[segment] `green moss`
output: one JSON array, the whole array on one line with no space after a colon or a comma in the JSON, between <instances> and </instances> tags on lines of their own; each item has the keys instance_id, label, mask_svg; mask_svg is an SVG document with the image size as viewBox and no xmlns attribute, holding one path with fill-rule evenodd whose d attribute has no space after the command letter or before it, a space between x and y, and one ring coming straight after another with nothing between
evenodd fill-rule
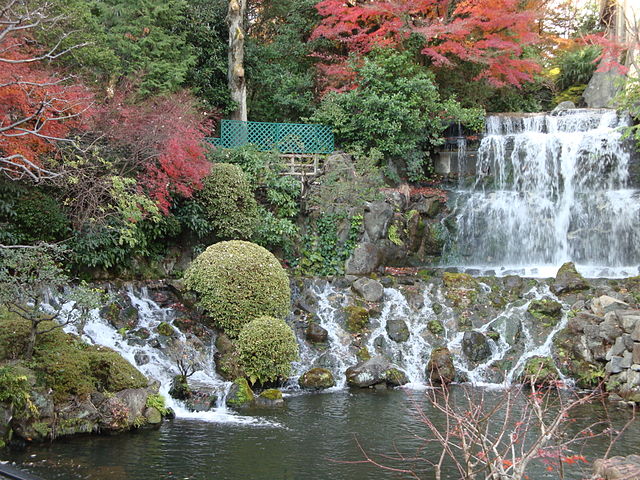
<instances>
[{"instance_id":1,"label":"green moss","mask_svg":"<svg viewBox=\"0 0 640 480\"><path fill-rule=\"evenodd\" d=\"M170 337L174 336L176 332L172 326L166 322L162 322L158 325L157 329L158 333L165 336Z\"/></svg>"},{"instance_id":2,"label":"green moss","mask_svg":"<svg viewBox=\"0 0 640 480\"><path fill-rule=\"evenodd\" d=\"M443 275L443 280L445 288L445 297L452 302L452 306L459 308L467 308L477 301L478 295L477 289L479 288L479 285L475 278L466 273L457 273L445 272Z\"/></svg>"},{"instance_id":3,"label":"green moss","mask_svg":"<svg viewBox=\"0 0 640 480\"><path fill-rule=\"evenodd\" d=\"M439 320L433 319L428 322L427 327L430 332L436 335L440 335L444 332L444 328L442 324Z\"/></svg>"},{"instance_id":4,"label":"green moss","mask_svg":"<svg viewBox=\"0 0 640 480\"><path fill-rule=\"evenodd\" d=\"M259 317L246 325L241 331L237 341L237 345L240 363L252 384L258 381L262 383L288 378L291 372L291 362L298 360L298 345L293 330L283 320L270 317Z\"/></svg>"},{"instance_id":5,"label":"green moss","mask_svg":"<svg viewBox=\"0 0 640 480\"><path fill-rule=\"evenodd\" d=\"M490 339L496 342L500 339L500 335L497 331L491 330L490 330L486 332L486 336Z\"/></svg>"},{"instance_id":6,"label":"green moss","mask_svg":"<svg viewBox=\"0 0 640 480\"><path fill-rule=\"evenodd\" d=\"M404 245L404 243L400 237L399 230L398 226L395 224L393 224L389 226L388 233L388 237L390 241L394 244L398 246L400 246Z\"/></svg>"},{"instance_id":7,"label":"green moss","mask_svg":"<svg viewBox=\"0 0 640 480\"><path fill-rule=\"evenodd\" d=\"M540 300L532 300L529 305L528 312L545 327L551 327L556 325L562 316L562 305L558 302L551 299L542 299Z\"/></svg>"},{"instance_id":8,"label":"green moss","mask_svg":"<svg viewBox=\"0 0 640 480\"><path fill-rule=\"evenodd\" d=\"M0 313L0 360L10 360L17 359L21 357L26 348L30 331L30 324L20 317L1 308Z\"/></svg>"},{"instance_id":9,"label":"green moss","mask_svg":"<svg viewBox=\"0 0 640 480\"><path fill-rule=\"evenodd\" d=\"M252 403L254 399L254 395L252 390L245 378L239 378L234 381L235 387L235 394L227 398L227 404L234 406L243 406Z\"/></svg>"},{"instance_id":10,"label":"green moss","mask_svg":"<svg viewBox=\"0 0 640 480\"><path fill-rule=\"evenodd\" d=\"M371 359L371 355L367 348L368 347L364 347L362 348L361 348L357 351L356 356L359 362L363 362L368 360Z\"/></svg>"},{"instance_id":11,"label":"green moss","mask_svg":"<svg viewBox=\"0 0 640 480\"><path fill-rule=\"evenodd\" d=\"M361 332L365 329L369 322L369 311L365 307L359 306L351 305L346 307L345 308L347 329L351 332L356 333Z\"/></svg>"},{"instance_id":12,"label":"green moss","mask_svg":"<svg viewBox=\"0 0 640 480\"><path fill-rule=\"evenodd\" d=\"M442 313L443 308L441 304L439 303L436 303L432 304L432 309L435 314L438 315L441 313Z\"/></svg>"},{"instance_id":13,"label":"green moss","mask_svg":"<svg viewBox=\"0 0 640 480\"><path fill-rule=\"evenodd\" d=\"M558 380L559 376L555 364L551 358L547 357L532 357L527 360L522 373L520 376L520 380L527 383L533 383L537 385L545 385L552 384Z\"/></svg>"},{"instance_id":14,"label":"green moss","mask_svg":"<svg viewBox=\"0 0 640 480\"><path fill-rule=\"evenodd\" d=\"M238 241L229 241L215 244L211 246L194 260L185 273L185 285L199 294L201 306L209 313L216 324L232 338L237 337L242 327L255 318L262 316L270 316L283 319L289 311L291 293L287 274L275 257L264 248L250 242Z\"/></svg>"},{"instance_id":15,"label":"green moss","mask_svg":"<svg viewBox=\"0 0 640 480\"><path fill-rule=\"evenodd\" d=\"M259 397L269 400L280 400L284 397L283 396L281 391L277 389L267 389L260 393Z\"/></svg>"},{"instance_id":16,"label":"green moss","mask_svg":"<svg viewBox=\"0 0 640 480\"><path fill-rule=\"evenodd\" d=\"M165 403L165 398L160 394L152 394L147 397L145 406L149 408L155 408L163 416L167 415L168 410Z\"/></svg>"}]
</instances>

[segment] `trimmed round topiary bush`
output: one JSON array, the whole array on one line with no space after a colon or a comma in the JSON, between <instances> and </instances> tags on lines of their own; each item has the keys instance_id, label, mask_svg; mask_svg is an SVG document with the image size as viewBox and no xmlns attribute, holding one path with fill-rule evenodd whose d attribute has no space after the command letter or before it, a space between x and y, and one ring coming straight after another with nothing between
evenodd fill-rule
<instances>
[{"instance_id":1,"label":"trimmed round topiary bush","mask_svg":"<svg viewBox=\"0 0 640 480\"><path fill-rule=\"evenodd\" d=\"M257 318L244 326L238 338L237 344L241 363L249 380L254 384L257 380L261 383L269 382L287 378L291 372L291 362L298 360L298 345L293 331L284 320L264 316Z\"/></svg>"},{"instance_id":2,"label":"trimmed round topiary bush","mask_svg":"<svg viewBox=\"0 0 640 480\"><path fill-rule=\"evenodd\" d=\"M251 236L257 224L258 209L249 180L241 168L233 164L217 163L212 166L210 173L203 182L203 187L198 196L199 202L206 208L206 215L215 236L220 239L246 239Z\"/></svg>"},{"instance_id":3,"label":"trimmed round topiary bush","mask_svg":"<svg viewBox=\"0 0 640 480\"><path fill-rule=\"evenodd\" d=\"M217 326L232 338L237 337L243 326L259 316L267 316L284 318L289 310L291 293L287 274L274 255L262 247L252 243L243 241L228 241L215 244L209 247L193 261L184 275L185 286L200 294L200 304L209 314Z\"/></svg>"}]
</instances>

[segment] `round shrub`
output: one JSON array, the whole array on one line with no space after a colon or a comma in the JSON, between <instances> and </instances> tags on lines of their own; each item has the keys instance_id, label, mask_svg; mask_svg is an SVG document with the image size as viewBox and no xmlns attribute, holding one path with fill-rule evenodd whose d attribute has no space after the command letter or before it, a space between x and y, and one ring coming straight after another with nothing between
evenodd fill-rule
<instances>
[{"instance_id":1,"label":"round shrub","mask_svg":"<svg viewBox=\"0 0 640 480\"><path fill-rule=\"evenodd\" d=\"M266 316L257 318L244 326L240 333L237 343L240 360L247 376L253 384L258 381L263 383L287 378L291 372L291 362L298 360L298 345L293 330L282 320Z\"/></svg>"},{"instance_id":2,"label":"round shrub","mask_svg":"<svg viewBox=\"0 0 640 480\"><path fill-rule=\"evenodd\" d=\"M212 166L210 173L205 179L198 198L200 203L205 207L206 216L213 232L218 239L246 239L251 236L257 224L257 204L253 195L251 185L242 169L235 165L224 163L217 163Z\"/></svg>"},{"instance_id":3,"label":"round shrub","mask_svg":"<svg viewBox=\"0 0 640 480\"><path fill-rule=\"evenodd\" d=\"M252 243L238 240L217 243L209 247L193 261L184 275L185 286L200 294L200 304L208 313L218 327L233 338L237 337L244 325L260 316L270 316L283 319L289 311L291 293L287 274L274 255L262 247Z\"/></svg>"}]
</instances>

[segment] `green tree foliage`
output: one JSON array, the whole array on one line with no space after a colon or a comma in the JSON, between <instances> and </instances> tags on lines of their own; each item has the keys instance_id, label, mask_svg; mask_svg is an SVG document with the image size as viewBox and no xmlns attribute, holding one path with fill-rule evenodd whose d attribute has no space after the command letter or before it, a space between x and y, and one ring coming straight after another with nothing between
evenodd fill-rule
<instances>
[{"instance_id":1,"label":"green tree foliage","mask_svg":"<svg viewBox=\"0 0 640 480\"><path fill-rule=\"evenodd\" d=\"M144 95L175 91L185 82L188 73L195 60L191 47L187 44L186 35L182 27L187 19L188 3L184 0L148 0L131 2L130 0L101 0L92 2L91 10L100 24L104 26L106 32L108 45L120 59L123 74L139 78L140 93Z\"/></svg>"},{"instance_id":2,"label":"green tree foliage","mask_svg":"<svg viewBox=\"0 0 640 480\"><path fill-rule=\"evenodd\" d=\"M237 337L244 325L257 317L265 315L282 318L288 313L291 293L287 274L278 261L269 251L253 243L241 241L228 241L215 244L209 247L193 261L184 275L185 285L199 294L200 304L210 316L216 325L232 338Z\"/></svg>"},{"instance_id":3,"label":"green tree foliage","mask_svg":"<svg viewBox=\"0 0 640 480\"><path fill-rule=\"evenodd\" d=\"M209 108L215 108L223 115L227 115L235 108L230 97L227 78L228 62L227 50L228 46L228 31L225 19L228 8L228 0L187 0L188 6L185 22L178 26L185 35L195 57L195 61L191 64L188 72L186 86L190 87L195 94L207 103Z\"/></svg>"},{"instance_id":4,"label":"green tree foliage","mask_svg":"<svg viewBox=\"0 0 640 480\"><path fill-rule=\"evenodd\" d=\"M298 360L298 345L293 331L284 320L266 316L262 316L253 320L243 327L238 337L237 344L240 360L244 370L251 383L259 382L264 383L287 379L291 372L291 362Z\"/></svg>"},{"instance_id":5,"label":"green tree foliage","mask_svg":"<svg viewBox=\"0 0 640 480\"><path fill-rule=\"evenodd\" d=\"M562 91L578 85L586 85L591 78L597 67L596 61L601 54L601 47L594 45L590 45L585 47L562 52L556 60L560 73L556 81L558 89Z\"/></svg>"},{"instance_id":6,"label":"green tree foliage","mask_svg":"<svg viewBox=\"0 0 640 480\"><path fill-rule=\"evenodd\" d=\"M399 52L389 49L378 49L364 59L364 63L356 68L358 87L344 93L332 92L325 96L319 108L310 119L314 122L332 125L340 145L345 150L356 150L368 153L374 149L389 159L405 159L410 180L422 180L426 153L442 143L441 134L447 125L446 120L457 120L446 116L445 108L431 74L427 69L415 63L409 52Z\"/></svg>"},{"instance_id":7,"label":"green tree foliage","mask_svg":"<svg viewBox=\"0 0 640 480\"><path fill-rule=\"evenodd\" d=\"M315 8L316 0L280 0L264 2L257 21L251 25L249 38L247 43L248 103L250 118L259 121L286 122L298 122L300 118L310 116L315 109L314 98L314 84L316 72L312 55L314 42L308 42L312 31L319 20L319 16Z\"/></svg>"},{"instance_id":8,"label":"green tree foliage","mask_svg":"<svg viewBox=\"0 0 640 480\"><path fill-rule=\"evenodd\" d=\"M257 205L249 182L245 174L239 166L226 163L214 163L209 174L205 179L203 188L198 194L198 201L205 207L205 214L215 237L221 240L240 239L244 240L250 238L254 230L257 220Z\"/></svg>"}]
</instances>

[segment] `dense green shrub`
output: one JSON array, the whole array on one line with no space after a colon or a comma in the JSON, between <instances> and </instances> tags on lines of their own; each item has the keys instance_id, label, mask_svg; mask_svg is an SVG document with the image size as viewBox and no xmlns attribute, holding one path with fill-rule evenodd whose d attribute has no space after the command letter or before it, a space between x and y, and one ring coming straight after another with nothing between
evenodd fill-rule
<instances>
[{"instance_id":1,"label":"dense green shrub","mask_svg":"<svg viewBox=\"0 0 640 480\"><path fill-rule=\"evenodd\" d=\"M386 158L406 160L410 156L411 168L407 173L410 180L419 181L425 178L423 168L427 158L426 154L442 143L442 134L448 122L459 120L446 114L447 106L451 107L455 103L452 99L443 103L432 75L425 67L415 63L410 52L399 52L389 49L381 49L373 51L356 70L358 88L342 93L331 92L324 97L320 106L309 120L313 122L332 126L339 144L346 151L359 150L368 154L374 148ZM458 114L466 110L458 105L452 112Z\"/></svg>"},{"instance_id":2,"label":"dense green shrub","mask_svg":"<svg viewBox=\"0 0 640 480\"><path fill-rule=\"evenodd\" d=\"M214 162L222 162L231 163L240 167L248 177L252 189L259 204L258 209L258 220L253 236L251 240L265 247L272 248L281 248L286 255L290 255L297 240L298 229L295 223L296 216L299 212L300 182L295 178L281 174L284 168L281 158L274 152L259 152L253 145L239 148L229 149L217 148L210 153L210 159Z\"/></svg>"},{"instance_id":3,"label":"dense green shrub","mask_svg":"<svg viewBox=\"0 0 640 480\"><path fill-rule=\"evenodd\" d=\"M11 366L2 366L0 369L0 404L10 405L13 414L35 414L38 410L31 399L29 381L27 376L22 374L15 368ZM0 438L0 443L2 442L2 438Z\"/></svg>"},{"instance_id":4,"label":"dense green shrub","mask_svg":"<svg viewBox=\"0 0 640 480\"><path fill-rule=\"evenodd\" d=\"M556 82L558 89L562 91L574 86L583 85L588 83L596 69L597 65L596 60L601 54L601 48L598 46L591 45L583 48L567 51L560 55L557 60L557 64L560 72Z\"/></svg>"},{"instance_id":5,"label":"dense green shrub","mask_svg":"<svg viewBox=\"0 0 640 480\"><path fill-rule=\"evenodd\" d=\"M226 163L217 163L212 166L210 174L205 178L203 188L198 194L199 200L206 210L206 215L215 236L220 239L247 239L251 237L257 221L257 205L252 192L251 186L246 176L240 167Z\"/></svg>"},{"instance_id":6,"label":"dense green shrub","mask_svg":"<svg viewBox=\"0 0 640 480\"><path fill-rule=\"evenodd\" d=\"M209 247L192 262L184 276L186 286L199 294L201 306L209 313L215 324L231 337L237 337L242 327L255 318L266 315L282 318L288 313L291 293L287 274L278 261L269 251L253 243L241 241L228 241L215 244Z\"/></svg>"},{"instance_id":7,"label":"dense green shrub","mask_svg":"<svg viewBox=\"0 0 640 480\"><path fill-rule=\"evenodd\" d=\"M237 343L241 363L252 384L258 381L262 383L274 381L287 378L291 372L291 362L298 359L298 345L293 330L283 320L264 316L253 320L242 328Z\"/></svg>"}]
</instances>

